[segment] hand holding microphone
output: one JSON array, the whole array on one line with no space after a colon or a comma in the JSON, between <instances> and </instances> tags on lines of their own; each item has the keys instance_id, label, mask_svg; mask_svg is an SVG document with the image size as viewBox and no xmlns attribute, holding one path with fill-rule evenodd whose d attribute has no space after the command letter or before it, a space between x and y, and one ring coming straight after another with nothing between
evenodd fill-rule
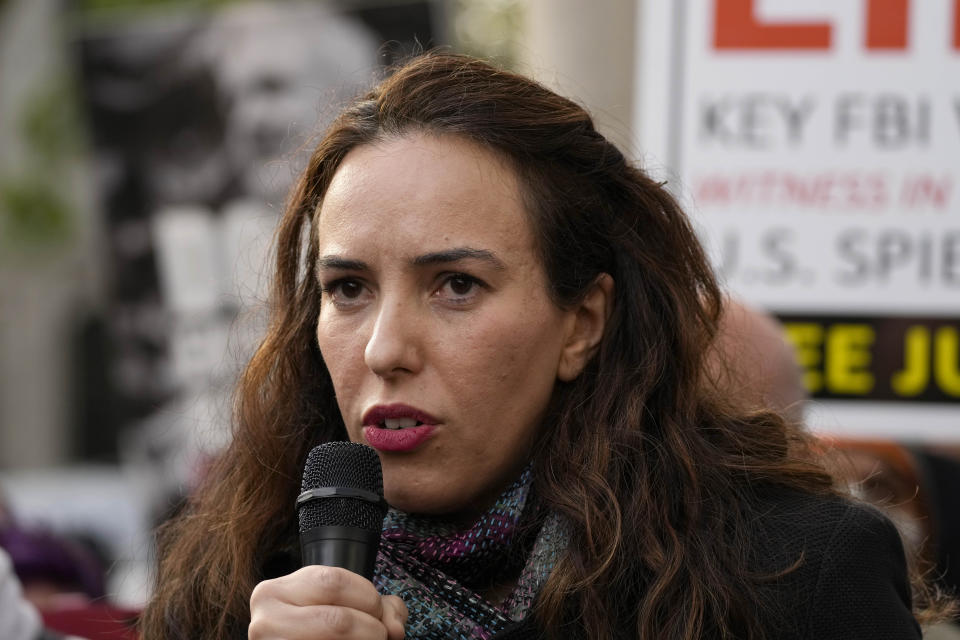
<instances>
[{"instance_id":1,"label":"hand holding microphone","mask_svg":"<svg viewBox=\"0 0 960 640\"><path fill-rule=\"evenodd\" d=\"M371 581L386 504L382 496L382 476L378 457L370 447L350 442L332 442L313 448L305 466L301 495L297 504L300 523L302 556L305 566L292 574L258 584L251 595L249 639L276 638L321 640L325 638L383 638L397 640L403 639L407 610L402 600L395 596L380 596Z\"/></svg>"}]
</instances>

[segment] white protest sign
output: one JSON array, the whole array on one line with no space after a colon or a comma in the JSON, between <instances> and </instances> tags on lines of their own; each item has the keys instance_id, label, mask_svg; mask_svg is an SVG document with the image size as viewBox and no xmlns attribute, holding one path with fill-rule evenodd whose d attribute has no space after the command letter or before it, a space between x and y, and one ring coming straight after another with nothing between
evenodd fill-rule
<instances>
[{"instance_id":1,"label":"white protest sign","mask_svg":"<svg viewBox=\"0 0 960 640\"><path fill-rule=\"evenodd\" d=\"M643 148L655 169L659 164L692 215L724 283L735 295L781 316L796 346L819 410L810 417L814 427L845 434L960 440L960 0L679 0L671 2L641 2L638 32L637 122Z\"/></svg>"}]
</instances>

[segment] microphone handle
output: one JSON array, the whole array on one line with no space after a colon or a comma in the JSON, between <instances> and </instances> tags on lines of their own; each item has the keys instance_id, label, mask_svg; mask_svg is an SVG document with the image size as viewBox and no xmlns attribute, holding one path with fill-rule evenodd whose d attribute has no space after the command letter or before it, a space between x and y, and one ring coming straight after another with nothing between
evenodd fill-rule
<instances>
[{"instance_id":1,"label":"microphone handle","mask_svg":"<svg viewBox=\"0 0 960 640\"><path fill-rule=\"evenodd\" d=\"M302 561L302 565L320 565L344 568L371 580L373 576L375 561L379 545L380 531L343 526L320 526L300 533Z\"/></svg>"}]
</instances>

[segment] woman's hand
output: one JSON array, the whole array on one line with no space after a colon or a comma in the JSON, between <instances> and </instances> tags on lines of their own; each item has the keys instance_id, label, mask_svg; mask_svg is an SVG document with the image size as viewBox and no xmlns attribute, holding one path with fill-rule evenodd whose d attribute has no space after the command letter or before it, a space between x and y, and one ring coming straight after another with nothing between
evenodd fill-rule
<instances>
[{"instance_id":1,"label":"woman's hand","mask_svg":"<svg viewBox=\"0 0 960 640\"><path fill-rule=\"evenodd\" d=\"M249 640L279 639L290 640L347 640L402 640L408 613L403 601L396 596L381 596L370 581L345 569L316 565L304 567L289 575L259 583L251 595L250 604L251 620L248 631Z\"/></svg>"}]
</instances>

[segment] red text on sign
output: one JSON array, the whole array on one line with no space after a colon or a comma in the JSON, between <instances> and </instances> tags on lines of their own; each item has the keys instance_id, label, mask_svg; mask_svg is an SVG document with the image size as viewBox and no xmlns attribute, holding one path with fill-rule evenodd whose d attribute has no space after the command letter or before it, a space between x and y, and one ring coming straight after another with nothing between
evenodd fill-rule
<instances>
[{"instance_id":1,"label":"red text on sign","mask_svg":"<svg viewBox=\"0 0 960 640\"><path fill-rule=\"evenodd\" d=\"M831 50L834 25L827 21L793 22L763 22L756 17L756 0L715 0L714 48L720 50ZM906 50L908 45L909 12L911 0L866 0L864 47L869 50ZM951 46L960 51L960 0L953 0L953 33Z\"/></svg>"}]
</instances>

